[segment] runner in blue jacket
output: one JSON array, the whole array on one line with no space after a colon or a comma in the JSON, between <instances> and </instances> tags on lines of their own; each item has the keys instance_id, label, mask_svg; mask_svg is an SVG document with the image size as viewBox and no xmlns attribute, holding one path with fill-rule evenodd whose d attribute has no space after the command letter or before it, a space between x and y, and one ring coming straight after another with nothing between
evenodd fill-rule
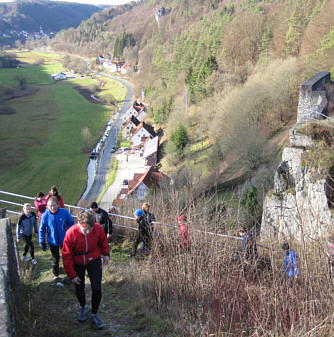
<instances>
[{"instance_id":1,"label":"runner in blue jacket","mask_svg":"<svg viewBox=\"0 0 334 337\"><path fill-rule=\"evenodd\" d=\"M62 248L63 242L67 229L74 225L74 221L71 215L68 210L59 207L58 201L56 197L50 197L47 203L47 210L43 214L41 220L39 231L39 241L41 248L45 251L47 250L46 243L46 233L47 235L47 240L50 246L50 250L52 254L52 265L54 277L54 281L59 279L59 265L60 257L59 248Z\"/></svg>"}]
</instances>

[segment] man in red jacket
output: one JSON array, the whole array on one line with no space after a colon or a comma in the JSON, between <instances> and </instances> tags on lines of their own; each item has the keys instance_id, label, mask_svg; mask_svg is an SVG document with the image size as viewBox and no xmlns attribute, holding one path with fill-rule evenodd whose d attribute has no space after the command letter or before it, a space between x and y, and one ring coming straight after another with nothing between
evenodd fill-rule
<instances>
[{"instance_id":1,"label":"man in red jacket","mask_svg":"<svg viewBox=\"0 0 334 337\"><path fill-rule=\"evenodd\" d=\"M78 216L78 224L74 225L67 231L65 236L62 250L63 264L68 277L75 285L76 295L81 307L78 318L79 323L87 320L88 309L86 304L85 293L85 271L87 270L90 279L92 292L92 301L91 321L96 329L103 329L103 324L97 313L101 301L102 295L101 287L102 281L102 275L101 254L103 259L103 264L108 264L109 260L109 250L107 238L103 229L98 223L95 223L95 215L90 211L83 211Z\"/></svg>"}]
</instances>

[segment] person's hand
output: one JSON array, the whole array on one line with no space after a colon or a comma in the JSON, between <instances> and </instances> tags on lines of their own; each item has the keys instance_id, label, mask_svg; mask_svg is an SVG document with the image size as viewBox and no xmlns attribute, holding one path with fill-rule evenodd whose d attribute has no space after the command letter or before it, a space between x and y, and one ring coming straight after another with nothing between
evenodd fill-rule
<instances>
[{"instance_id":1,"label":"person's hand","mask_svg":"<svg viewBox=\"0 0 334 337\"><path fill-rule=\"evenodd\" d=\"M46 243L44 242L43 242L39 244L39 246L43 251L47 251Z\"/></svg>"},{"instance_id":2,"label":"person's hand","mask_svg":"<svg viewBox=\"0 0 334 337\"><path fill-rule=\"evenodd\" d=\"M103 255L103 264L106 265L108 264L109 260L109 256L105 255L104 257Z\"/></svg>"},{"instance_id":3,"label":"person's hand","mask_svg":"<svg viewBox=\"0 0 334 337\"><path fill-rule=\"evenodd\" d=\"M107 234L107 239L111 238L111 234Z\"/></svg>"},{"instance_id":4,"label":"person's hand","mask_svg":"<svg viewBox=\"0 0 334 337\"><path fill-rule=\"evenodd\" d=\"M20 241L20 239L15 240L19 243Z\"/></svg>"},{"instance_id":5,"label":"person's hand","mask_svg":"<svg viewBox=\"0 0 334 337\"><path fill-rule=\"evenodd\" d=\"M70 281L73 283L79 285L81 282L80 278L77 276Z\"/></svg>"}]
</instances>

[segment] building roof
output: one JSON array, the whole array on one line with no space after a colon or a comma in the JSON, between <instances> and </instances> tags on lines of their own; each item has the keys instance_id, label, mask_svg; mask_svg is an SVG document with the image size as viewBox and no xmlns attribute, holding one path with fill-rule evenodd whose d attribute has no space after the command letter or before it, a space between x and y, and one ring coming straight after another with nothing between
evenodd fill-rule
<instances>
[{"instance_id":1,"label":"building roof","mask_svg":"<svg viewBox=\"0 0 334 337\"><path fill-rule=\"evenodd\" d=\"M129 187L130 191L128 192L127 196L129 196L135 191L138 186L142 183L149 189L153 186L152 185L156 186L160 183L158 182L164 178L164 177L162 173L153 170L153 166L150 166L148 170L143 174L141 176L136 185L130 189L130 185Z\"/></svg>"},{"instance_id":2,"label":"building roof","mask_svg":"<svg viewBox=\"0 0 334 337\"><path fill-rule=\"evenodd\" d=\"M131 115L131 117L123 123L122 128L123 129L131 122L137 127L140 123L140 121L133 115Z\"/></svg>"},{"instance_id":3,"label":"building roof","mask_svg":"<svg viewBox=\"0 0 334 337\"><path fill-rule=\"evenodd\" d=\"M155 135L155 134L154 130L152 126L148 125L144 122L140 122L140 124L131 132L130 137L131 139L140 129L144 128L153 138Z\"/></svg>"},{"instance_id":4,"label":"building roof","mask_svg":"<svg viewBox=\"0 0 334 337\"><path fill-rule=\"evenodd\" d=\"M127 199L114 199L113 203L112 201L112 206L117 207L126 206L127 204Z\"/></svg>"},{"instance_id":5,"label":"building roof","mask_svg":"<svg viewBox=\"0 0 334 337\"><path fill-rule=\"evenodd\" d=\"M129 190L128 188L122 188L120 192L120 194L127 194Z\"/></svg>"}]
</instances>

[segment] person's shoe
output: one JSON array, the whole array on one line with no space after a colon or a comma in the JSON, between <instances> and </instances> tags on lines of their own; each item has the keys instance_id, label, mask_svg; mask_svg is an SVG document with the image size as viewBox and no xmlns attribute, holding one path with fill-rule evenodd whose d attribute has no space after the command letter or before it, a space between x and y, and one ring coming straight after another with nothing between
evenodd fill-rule
<instances>
[{"instance_id":1,"label":"person's shoe","mask_svg":"<svg viewBox=\"0 0 334 337\"><path fill-rule=\"evenodd\" d=\"M82 323L83 321L84 323L87 319L87 317L88 309L86 304L84 307L81 307L79 312L77 320Z\"/></svg>"},{"instance_id":2,"label":"person's shoe","mask_svg":"<svg viewBox=\"0 0 334 337\"><path fill-rule=\"evenodd\" d=\"M62 280L61 277L57 276L54 276L53 280L56 282L58 282Z\"/></svg>"},{"instance_id":3,"label":"person's shoe","mask_svg":"<svg viewBox=\"0 0 334 337\"><path fill-rule=\"evenodd\" d=\"M103 329L103 325L102 320L99 318L98 314L91 314L91 320L93 324L95 329L98 330L99 330Z\"/></svg>"},{"instance_id":4,"label":"person's shoe","mask_svg":"<svg viewBox=\"0 0 334 337\"><path fill-rule=\"evenodd\" d=\"M129 258L133 258L134 256L130 253L131 254L127 254L126 257Z\"/></svg>"},{"instance_id":5,"label":"person's shoe","mask_svg":"<svg viewBox=\"0 0 334 337\"><path fill-rule=\"evenodd\" d=\"M38 263L36 259L32 259L32 263L33 265L37 265L37 263Z\"/></svg>"},{"instance_id":6,"label":"person's shoe","mask_svg":"<svg viewBox=\"0 0 334 337\"><path fill-rule=\"evenodd\" d=\"M22 258L27 262L31 259L26 255L22 255Z\"/></svg>"}]
</instances>

